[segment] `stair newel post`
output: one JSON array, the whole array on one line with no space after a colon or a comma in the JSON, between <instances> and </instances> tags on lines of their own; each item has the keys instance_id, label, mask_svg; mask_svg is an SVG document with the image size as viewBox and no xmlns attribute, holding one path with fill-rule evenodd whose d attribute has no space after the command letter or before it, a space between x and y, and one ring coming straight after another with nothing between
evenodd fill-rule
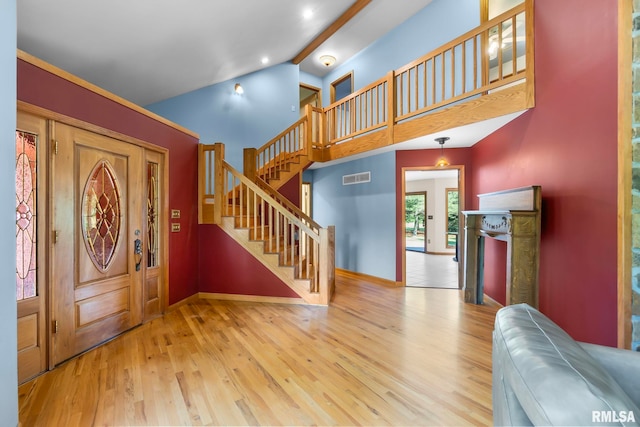
<instances>
[{"instance_id":1,"label":"stair newel post","mask_svg":"<svg viewBox=\"0 0 640 427\"><path fill-rule=\"evenodd\" d=\"M214 219L214 224L220 224L222 221L222 213L225 208L224 197L225 192L224 183L224 178L225 172L224 168L225 148L223 143L218 142L214 144Z\"/></svg>"},{"instance_id":2,"label":"stair newel post","mask_svg":"<svg viewBox=\"0 0 640 427\"><path fill-rule=\"evenodd\" d=\"M243 171L244 175L252 182L255 182L256 178L256 165L257 149L253 148L245 148L243 152L244 156Z\"/></svg>"},{"instance_id":3,"label":"stair newel post","mask_svg":"<svg viewBox=\"0 0 640 427\"><path fill-rule=\"evenodd\" d=\"M245 148L243 151L244 158L243 165L243 174L252 182L256 183L257 169L257 148ZM248 219L255 223L254 213L255 211L255 197L250 196L252 192L247 187L246 214Z\"/></svg>"},{"instance_id":4,"label":"stair newel post","mask_svg":"<svg viewBox=\"0 0 640 427\"><path fill-rule=\"evenodd\" d=\"M388 140L388 144L390 145L394 144L394 134L396 111L396 99L395 76L395 71L390 71L387 75L387 120Z\"/></svg>"},{"instance_id":5,"label":"stair newel post","mask_svg":"<svg viewBox=\"0 0 640 427\"><path fill-rule=\"evenodd\" d=\"M198 214L198 223L203 225L204 221L204 207L206 187L206 180L207 176L205 152L203 144L199 144L198 147L198 199L199 203Z\"/></svg>"},{"instance_id":6,"label":"stair newel post","mask_svg":"<svg viewBox=\"0 0 640 427\"><path fill-rule=\"evenodd\" d=\"M303 154L310 156L313 150L313 112L311 104L307 104L305 107L305 117L306 117L304 137L304 149Z\"/></svg>"},{"instance_id":7,"label":"stair newel post","mask_svg":"<svg viewBox=\"0 0 640 427\"><path fill-rule=\"evenodd\" d=\"M322 304L329 304L331 298L334 292L335 286L335 226L327 226L329 227L319 229L320 241L319 249L320 253L319 262L319 285L320 299Z\"/></svg>"}]
</instances>

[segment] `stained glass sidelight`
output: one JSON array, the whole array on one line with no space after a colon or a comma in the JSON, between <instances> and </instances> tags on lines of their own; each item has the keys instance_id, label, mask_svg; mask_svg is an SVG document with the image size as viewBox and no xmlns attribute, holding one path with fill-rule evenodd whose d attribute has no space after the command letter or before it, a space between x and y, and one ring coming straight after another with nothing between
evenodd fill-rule
<instances>
[{"instance_id":1,"label":"stained glass sidelight","mask_svg":"<svg viewBox=\"0 0 640 427\"><path fill-rule=\"evenodd\" d=\"M147 219L148 242L147 249L147 267L154 267L158 265L158 219L158 163L148 162L147 167L147 196L148 194L147 203L148 214Z\"/></svg>"},{"instance_id":2,"label":"stained glass sidelight","mask_svg":"<svg viewBox=\"0 0 640 427\"><path fill-rule=\"evenodd\" d=\"M106 160L101 160L96 165L90 175L85 187L82 204L82 229L86 248L90 258L96 267L101 271L107 270L114 255L120 233L121 223L120 193L117 181L110 165Z\"/></svg>"},{"instance_id":3,"label":"stained glass sidelight","mask_svg":"<svg viewBox=\"0 0 640 427\"><path fill-rule=\"evenodd\" d=\"M36 208L36 155L37 135L16 130L16 258L16 297L18 301L36 296Z\"/></svg>"}]
</instances>

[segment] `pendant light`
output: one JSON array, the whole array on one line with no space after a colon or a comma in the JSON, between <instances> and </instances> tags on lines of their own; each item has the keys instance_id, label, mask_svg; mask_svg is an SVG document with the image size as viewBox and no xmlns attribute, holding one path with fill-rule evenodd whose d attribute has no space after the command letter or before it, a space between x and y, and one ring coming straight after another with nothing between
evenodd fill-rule
<instances>
[{"instance_id":1,"label":"pendant light","mask_svg":"<svg viewBox=\"0 0 640 427\"><path fill-rule=\"evenodd\" d=\"M435 166L438 167L444 167L449 166L449 161L445 158L444 153L444 143L451 138L447 137L439 137L434 140L440 144L440 157L437 162Z\"/></svg>"}]
</instances>

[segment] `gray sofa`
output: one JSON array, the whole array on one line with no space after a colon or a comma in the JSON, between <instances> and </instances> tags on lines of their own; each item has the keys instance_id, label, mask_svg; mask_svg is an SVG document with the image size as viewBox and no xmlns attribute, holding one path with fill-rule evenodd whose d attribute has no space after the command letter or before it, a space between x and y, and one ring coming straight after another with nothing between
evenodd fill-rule
<instances>
[{"instance_id":1,"label":"gray sofa","mask_svg":"<svg viewBox=\"0 0 640 427\"><path fill-rule=\"evenodd\" d=\"M502 308L497 312L493 337L493 417L495 425L563 425L570 426L613 425L640 426L640 353L632 351L576 342L564 331L544 315L527 304L519 304Z\"/></svg>"}]
</instances>

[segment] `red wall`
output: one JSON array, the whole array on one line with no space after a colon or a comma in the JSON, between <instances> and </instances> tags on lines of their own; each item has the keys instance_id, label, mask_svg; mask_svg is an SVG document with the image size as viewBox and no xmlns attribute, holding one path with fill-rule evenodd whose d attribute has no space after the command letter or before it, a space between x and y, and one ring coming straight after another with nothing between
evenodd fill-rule
<instances>
[{"instance_id":1,"label":"red wall","mask_svg":"<svg viewBox=\"0 0 640 427\"><path fill-rule=\"evenodd\" d=\"M299 298L299 296L251 255L240 245L217 226L204 225L199 227L200 292L221 293L264 296ZM300 175L298 174L285 183L278 191L297 206L300 207Z\"/></svg>"},{"instance_id":2,"label":"red wall","mask_svg":"<svg viewBox=\"0 0 640 427\"><path fill-rule=\"evenodd\" d=\"M418 150L396 151L396 234L397 238L396 243L396 281L402 281L402 244L404 237L404 221L402 221L402 207L404 203L402 190L403 174L402 168L414 167L433 167L440 157L440 150ZM471 201L476 196L470 191L471 153L471 148L459 148L457 149L445 149L445 156L451 165L464 166L465 182L465 202L464 209L470 209Z\"/></svg>"},{"instance_id":3,"label":"red wall","mask_svg":"<svg viewBox=\"0 0 640 427\"><path fill-rule=\"evenodd\" d=\"M472 147L471 191L472 195L528 185L541 185L543 198L540 274L540 309L578 340L615 346L617 325L616 245L617 189L617 2L608 0L535 0L535 53L536 107ZM500 242L486 241L485 292L502 303L505 298L504 247Z\"/></svg>"},{"instance_id":4,"label":"red wall","mask_svg":"<svg viewBox=\"0 0 640 427\"><path fill-rule=\"evenodd\" d=\"M218 225L201 225L199 229L200 239L199 253L200 263L200 292L235 294L298 298L300 297L227 234Z\"/></svg>"},{"instance_id":5,"label":"red wall","mask_svg":"<svg viewBox=\"0 0 640 427\"><path fill-rule=\"evenodd\" d=\"M278 192L284 196L296 206L299 207L301 206L301 174L296 174L286 183L278 189Z\"/></svg>"},{"instance_id":6,"label":"red wall","mask_svg":"<svg viewBox=\"0 0 640 427\"><path fill-rule=\"evenodd\" d=\"M99 95L23 61L18 59L17 98L22 101L154 144L169 149L169 200L170 208L181 210L181 233L169 233L170 278L169 305L194 294L198 291L197 182L197 139Z\"/></svg>"}]
</instances>

